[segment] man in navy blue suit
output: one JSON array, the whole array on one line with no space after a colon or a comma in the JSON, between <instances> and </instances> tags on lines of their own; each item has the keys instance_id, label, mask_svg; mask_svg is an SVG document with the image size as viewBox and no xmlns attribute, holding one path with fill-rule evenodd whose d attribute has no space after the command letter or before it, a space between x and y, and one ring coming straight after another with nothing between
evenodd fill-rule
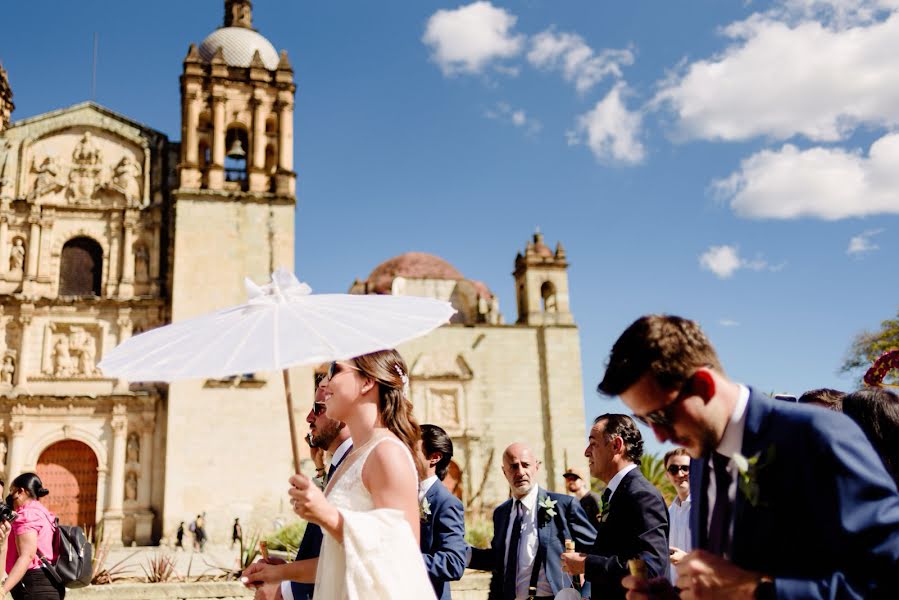
<instances>
[{"instance_id":1,"label":"man in navy blue suit","mask_svg":"<svg viewBox=\"0 0 899 600\"><path fill-rule=\"evenodd\" d=\"M421 427L422 438L420 444L421 459L425 469L424 478L420 483L419 497L421 518L420 535L420 546L428 573L438 599L449 600L451 595L449 582L461 579L465 568L467 545L464 539L465 529L463 504L442 484L453 455L453 442L443 428L424 423Z\"/></svg>"},{"instance_id":2,"label":"man in navy blue suit","mask_svg":"<svg viewBox=\"0 0 899 600\"><path fill-rule=\"evenodd\" d=\"M573 540L578 551L586 551L594 543L596 532L576 498L543 490L535 483L540 466L529 446L517 443L509 446L503 454L503 472L511 487L512 498L497 507L493 513L494 535L489 549L471 548L470 568L492 572L489 600L521 600L531 597L552 597L561 590L572 586L572 578L562 572L560 558L565 549L565 540ZM589 585L582 590L583 597L589 597Z\"/></svg>"},{"instance_id":3,"label":"man in navy blue suit","mask_svg":"<svg viewBox=\"0 0 899 600\"><path fill-rule=\"evenodd\" d=\"M588 459L591 474L607 484L602 497L603 508L597 530L596 542L586 553L574 552L562 554L563 569L570 574L583 574L590 583L593 596L606 600L623 600L626 594L620 580L628 573L628 561L637 558L645 560L649 577L667 575L669 563L669 527L667 507L660 493L641 473L640 466L643 450L642 436L633 420L629 416L620 414L605 414L596 418L590 432L585 455Z\"/></svg>"},{"instance_id":4,"label":"man in navy blue suit","mask_svg":"<svg viewBox=\"0 0 899 600\"><path fill-rule=\"evenodd\" d=\"M329 418L326 414L326 408L323 388L320 381L317 387L313 406L307 415L306 420L309 425L311 451L317 472L315 480L323 487L342 461L350 451L353 445L349 430L344 423ZM286 563L279 559L270 559L271 569L277 570L275 579L280 581L279 585L267 584L256 588L256 600L312 600L314 589L314 584L292 581L296 576L296 569L306 560L319 558L323 535L319 526L308 522L294 562ZM325 452L331 455L330 467L325 468L324 457Z\"/></svg>"},{"instance_id":5,"label":"man in navy blue suit","mask_svg":"<svg viewBox=\"0 0 899 600\"><path fill-rule=\"evenodd\" d=\"M635 320L614 344L600 391L608 395L618 395L637 417L651 426L660 441L671 441L685 447L691 456L691 526L695 551L679 562L677 584L681 598L830 599L898 598L899 590L899 496L895 485L860 429L849 418L835 412L775 400L728 379L714 349L697 324L681 317L652 315ZM628 576L622 583L631 590L628 598L670 597L675 592L662 581L644 582Z\"/></svg>"}]
</instances>

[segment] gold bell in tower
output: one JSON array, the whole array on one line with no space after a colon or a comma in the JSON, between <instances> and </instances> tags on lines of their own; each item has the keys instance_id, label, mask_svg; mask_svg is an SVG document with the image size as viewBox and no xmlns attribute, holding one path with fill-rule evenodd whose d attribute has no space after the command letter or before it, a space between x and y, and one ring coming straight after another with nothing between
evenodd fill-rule
<instances>
[{"instance_id":1,"label":"gold bell in tower","mask_svg":"<svg viewBox=\"0 0 899 600\"><path fill-rule=\"evenodd\" d=\"M231 146L227 152L226 157L237 160L244 159L246 158L246 153L243 148L240 138L237 136L235 136Z\"/></svg>"}]
</instances>

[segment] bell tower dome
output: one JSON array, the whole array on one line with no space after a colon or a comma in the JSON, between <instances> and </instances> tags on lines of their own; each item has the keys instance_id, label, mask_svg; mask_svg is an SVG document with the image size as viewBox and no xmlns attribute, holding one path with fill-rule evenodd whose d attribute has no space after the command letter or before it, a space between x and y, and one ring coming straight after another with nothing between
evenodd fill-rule
<instances>
[{"instance_id":1,"label":"bell tower dome","mask_svg":"<svg viewBox=\"0 0 899 600\"><path fill-rule=\"evenodd\" d=\"M515 280L518 310L518 323L529 325L574 325L574 319L570 310L566 253L560 241L556 246L555 252L545 244L543 234L538 230L527 244L524 253L516 255L514 276Z\"/></svg>"}]
</instances>

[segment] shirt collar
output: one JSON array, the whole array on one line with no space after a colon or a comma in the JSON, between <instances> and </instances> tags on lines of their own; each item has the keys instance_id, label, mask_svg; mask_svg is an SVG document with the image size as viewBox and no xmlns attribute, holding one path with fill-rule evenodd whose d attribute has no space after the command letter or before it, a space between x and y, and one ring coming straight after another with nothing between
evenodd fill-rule
<instances>
[{"instance_id":1,"label":"shirt collar","mask_svg":"<svg viewBox=\"0 0 899 600\"><path fill-rule=\"evenodd\" d=\"M638 465L632 463L621 469L611 480L608 484L606 488L610 490L610 494L609 499L614 494L617 488L627 473L637 468Z\"/></svg>"},{"instance_id":2,"label":"shirt collar","mask_svg":"<svg viewBox=\"0 0 899 600\"><path fill-rule=\"evenodd\" d=\"M520 499L518 499L528 512L532 514L535 509L539 492L539 485L534 485L528 493L527 495ZM513 504L514 507L514 501Z\"/></svg>"},{"instance_id":3,"label":"shirt collar","mask_svg":"<svg viewBox=\"0 0 899 600\"><path fill-rule=\"evenodd\" d=\"M691 496L689 495L685 500L681 501L679 496L675 495L673 503L680 507L689 507L691 502Z\"/></svg>"},{"instance_id":4,"label":"shirt collar","mask_svg":"<svg viewBox=\"0 0 899 600\"><path fill-rule=\"evenodd\" d=\"M437 475L433 475L419 482L419 499L423 498L428 492L433 485L438 481Z\"/></svg>"},{"instance_id":5,"label":"shirt collar","mask_svg":"<svg viewBox=\"0 0 899 600\"><path fill-rule=\"evenodd\" d=\"M341 443L332 455L331 464L337 465L341 462L348 451L353 444L352 438L348 438L343 442Z\"/></svg>"},{"instance_id":6,"label":"shirt collar","mask_svg":"<svg viewBox=\"0 0 899 600\"><path fill-rule=\"evenodd\" d=\"M716 449L718 453L730 458L736 453L741 452L745 426L746 415L746 411L750 394L748 387L739 384L739 392L734 409L720 442Z\"/></svg>"}]
</instances>

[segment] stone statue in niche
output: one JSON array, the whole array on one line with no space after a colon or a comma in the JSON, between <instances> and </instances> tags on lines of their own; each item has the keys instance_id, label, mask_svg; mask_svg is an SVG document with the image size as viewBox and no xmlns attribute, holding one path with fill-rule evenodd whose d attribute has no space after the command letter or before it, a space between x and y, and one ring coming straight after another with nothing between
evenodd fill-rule
<instances>
[{"instance_id":1,"label":"stone statue in niche","mask_svg":"<svg viewBox=\"0 0 899 600\"><path fill-rule=\"evenodd\" d=\"M26 251L23 239L17 236L13 241L9 256L9 272L22 272L24 269Z\"/></svg>"},{"instance_id":2,"label":"stone statue in niche","mask_svg":"<svg viewBox=\"0 0 899 600\"><path fill-rule=\"evenodd\" d=\"M449 425L458 425L459 423L457 402L455 394L448 392L434 392L434 412L437 423Z\"/></svg>"},{"instance_id":3,"label":"stone statue in niche","mask_svg":"<svg viewBox=\"0 0 899 600\"><path fill-rule=\"evenodd\" d=\"M73 372L74 362L70 350L70 342L68 336L63 335L57 339L53 349L53 374L58 377L66 377L71 376Z\"/></svg>"},{"instance_id":4,"label":"stone statue in niche","mask_svg":"<svg viewBox=\"0 0 899 600\"><path fill-rule=\"evenodd\" d=\"M93 335L79 328L73 328L70 343L71 347L76 353L78 358L77 367L78 374L85 376L91 376L97 374L96 364L96 342Z\"/></svg>"},{"instance_id":5,"label":"stone statue in niche","mask_svg":"<svg viewBox=\"0 0 899 600\"><path fill-rule=\"evenodd\" d=\"M132 472L127 473L129 474L126 476L125 485L125 500L133 501L137 499L137 492L138 482L136 473Z\"/></svg>"},{"instance_id":6,"label":"stone statue in niche","mask_svg":"<svg viewBox=\"0 0 899 600\"><path fill-rule=\"evenodd\" d=\"M7 353L3 358L2 365L0 365L0 384L11 386L13 384L16 367L15 366L15 360L11 353ZM0 464L2 464L1 460Z\"/></svg>"},{"instance_id":7,"label":"stone statue in niche","mask_svg":"<svg viewBox=\"0 0 899 600\"><path fill-rule=\"evenodd\" d=\"M126 461L129 463L138 463L140 459L140 444L138 436L136 433L132 433L128 439L126 449Z\"/></svg>"},{"instance_id":8,"label":"stone statue in niche","mask_svg":"<svg viewBox=\"0 0 899 600\"><path fill-rule=\"evenodd\" d=\"M69 183L66 196L73 199L91 199L100 185L100 177L102 158L102 153L94 143L90 132L86 132L73 152L73 165L69 175Z\"/></svg>"},{"instance_id":9,"label":"stone statue in niche","mask_svg":"<svg viewBox=\"0 0 899 600\"><path fill-rule=\"evenodd\" d=\"M147 247L143 244L138 244L135 248L135 276L137 281L144 282L149 281L149 253Z\"/></svg>"},{"instance_id":10,"label":"stone statue in niche","mask_svg":"<svg viewBox=\"0 0 899 600\"><path fill-rule=\"evenodd\" d=\"M126 154L117 164L114 168L111 187L125 196L129 207L137 207L141 205L141 192L139 178L142 172L141 166L128 156Z\"/></svg>"},{"instance_id":11,"label":"stone statue in niche","mask_svg":"<svg viewBox=\"0 0 899 600\"><path fill-rule=\"evenodd\" d=\"M57 157L51 155L46 157L38 166L33 166L32 169L37 175L34 185L28 198L34 198L58 191L65 186L59 180L61 169ZM37 160L34 164L37 165Z\"/></svg>"}]
</instances>

